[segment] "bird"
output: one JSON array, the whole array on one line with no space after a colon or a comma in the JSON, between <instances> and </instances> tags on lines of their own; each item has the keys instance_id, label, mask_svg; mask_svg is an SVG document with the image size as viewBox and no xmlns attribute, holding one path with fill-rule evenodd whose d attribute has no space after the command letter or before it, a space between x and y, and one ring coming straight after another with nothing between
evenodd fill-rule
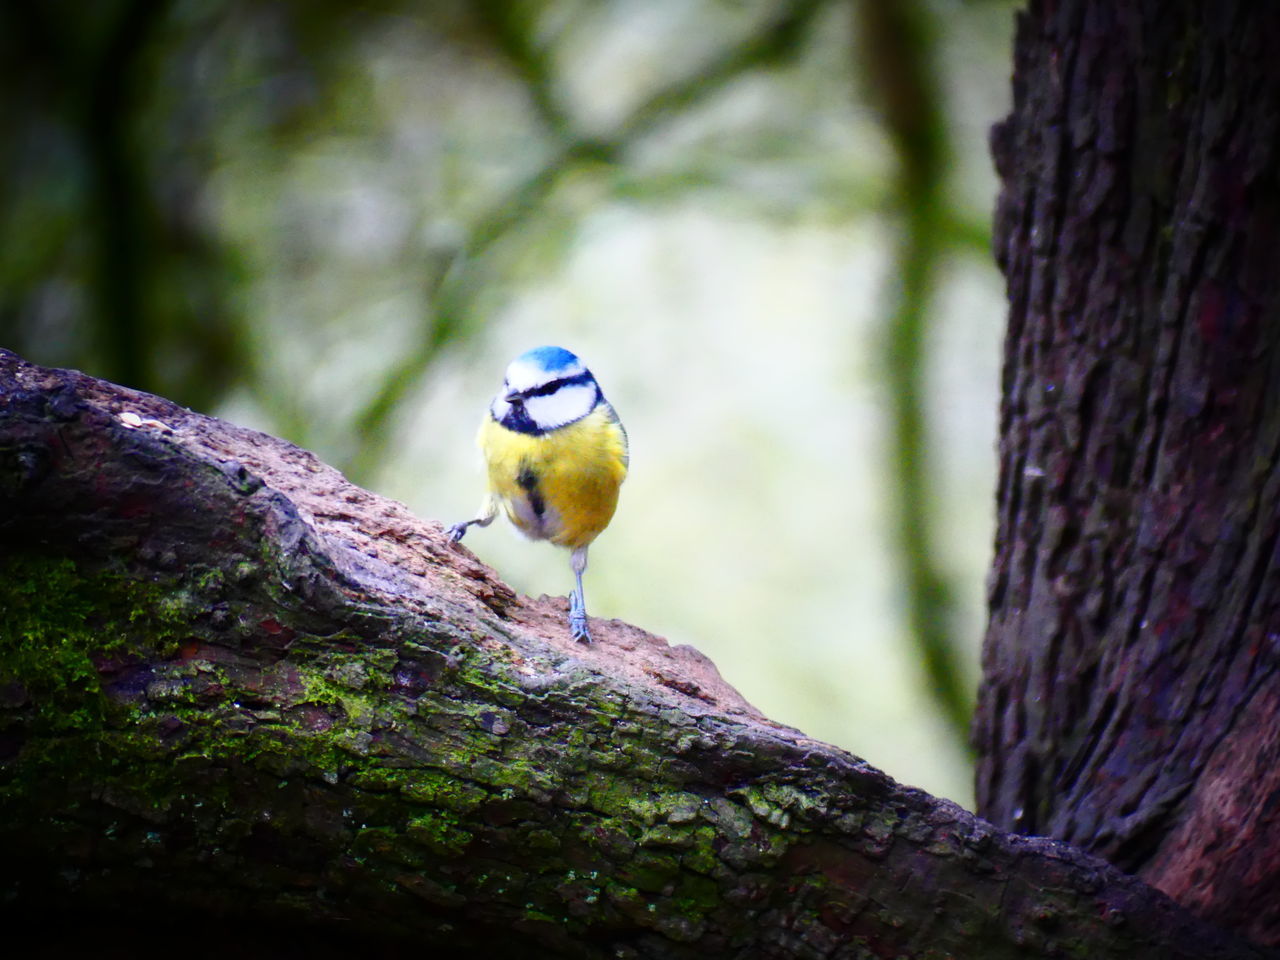
<instances>
[{"instance_id":1,"label":"bird","mask_svg":"<svg viewBox=\"0 0 1280 960\"><path fill-rule=\"evenodd\" d=\"M621 485L630 467L627 432L589 369L575 354L559 346L539 346L520 355L508 364L501 389L493 398L475 439L487 466L488 492L475 518L452 525L447 532L452 542L459 542L471 526L487 527L501 509L518 531L531 540L545 540L570 550L575 586L569 597L569 628L574 640L591 643L582 579L590 545L609 524L615 512Z\"/></svg>"}]
</instances>

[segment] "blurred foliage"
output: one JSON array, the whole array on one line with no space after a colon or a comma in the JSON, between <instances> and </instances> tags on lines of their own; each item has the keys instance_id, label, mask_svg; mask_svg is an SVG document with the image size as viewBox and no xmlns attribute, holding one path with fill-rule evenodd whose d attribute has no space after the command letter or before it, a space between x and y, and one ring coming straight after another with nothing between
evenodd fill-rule
<instances>
[{"instance_id":1,"label":"blurred foliage","mask_svg":"<svg viewBox=\"0 0 1280 960\"><path fill-rule=\"evenodd\" d=\"M379 0L355 4L330 0L49 0L0 4L4 179L0 215L0 342L39 363L72 366L212 412L243 395L271 417L271 428L368 480L387 457L402 412L441 355L474 339L519 284L551 270L573 240L576 225L604 200L656 206L696 192L764 219L816 208L836 224L879 216L892 234L882 308L882 373L890 395L889 481L899 566L927 685L958 740L965 741L972 675L958 652L948 574L936 560L937 487L924 394L931 306L941 264L955 252L986 257L988 197L969 204L958 193L940 75L948 18L964 17L967 5L919 0L701 0L696 4L614 0ZM879 131L856 144L866 162L855 166L824 146L862 136L840 128L838 110L854 99L875 107ZM321 346L355 335L380 345L369 360L325 359ZM845 75L814 54L855 35ZM749 95L763 84L783 90L766 102ZM321 313L351 317L343 327L318 319Z\"/></svg>"},{"instance_id":2,"label":"blurred foliage","mask_svg":"<svg viewBox=\"0 0 1280 960\"><path fill-rule=\"evenodd\" d=\"M938 77L936 27L922 3L860 0L860 60L897 158L896 184L891 198L899 216L901 236L893 253L895 263L885 298L884 367L889 385L893 450L889 468L895 475L893 511L912 636L918 645L931 692L954 730L963 737L968 728L974 701L951 630L955 621L953 590L938 561L930 513L938 502L928 456L924 351L930 301L935 286L938 261L949 240L942 226L945 206L943 187L950 153Z\"/></svg>"}]
</instances>

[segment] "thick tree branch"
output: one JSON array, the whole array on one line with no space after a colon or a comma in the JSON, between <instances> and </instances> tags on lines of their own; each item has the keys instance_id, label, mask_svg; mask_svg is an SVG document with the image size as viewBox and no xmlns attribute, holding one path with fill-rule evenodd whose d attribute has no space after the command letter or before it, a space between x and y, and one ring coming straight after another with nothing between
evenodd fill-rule
<instances>
[{"instance_id":1,"label":"thick tree branch","mask_svg":"<svg viewBox=\"0 0 1280 960\"><path fill-rule=\"evenodd\" d=\"M365 492L296 447L73 372L41 369L0 350L0 846L0 900L21 910L57 900L115 911L193 910L232 918L338 924L375 942L401 937L460 956L673 957L949 957L1237 958L1266 956L1201 923L1144 884L1058 842L1005 835L950 803L901 787L854 757L762 718L697 654L618 623L596 625L597 645L577 646L563 628L563 601L519 599L479 563L399 505Z\"/></svg>"}]
</instances>

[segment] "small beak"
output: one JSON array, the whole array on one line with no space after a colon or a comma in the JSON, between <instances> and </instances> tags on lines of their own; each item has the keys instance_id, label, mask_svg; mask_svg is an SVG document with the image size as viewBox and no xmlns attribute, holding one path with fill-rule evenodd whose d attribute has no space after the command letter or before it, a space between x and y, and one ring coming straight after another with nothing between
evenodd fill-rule
<instances>
[{"instance_id":1,"label":"small beak","mask_svg":"<svg viewBox=\"0 0 1280 960\"><path fill-rule=\"evenodd\" d=\"M521 392L517 390L510 390L503 396L503 400L507 403L513 405L517 405L522 404L525 399L525 395Z\"/></svg>"}]
</instances>

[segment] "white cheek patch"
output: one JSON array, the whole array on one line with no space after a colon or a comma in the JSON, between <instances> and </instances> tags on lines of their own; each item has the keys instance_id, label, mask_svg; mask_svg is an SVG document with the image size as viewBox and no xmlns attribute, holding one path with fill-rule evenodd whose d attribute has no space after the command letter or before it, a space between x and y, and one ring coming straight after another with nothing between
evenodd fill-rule
<instances>
[{"instance_id":1,"label":"white cheek patch","mask_svg":"<svg viewBox=\"0 0 1280 960\"><path fill-rule=\"evenodd\" d=\"M529 397L525 402L525 408L531 420L543 429L551 429L571 423L584 417L594 408L597 392L595 383L565 386L550 395Z\"/></svg>"},{"instance_id":2,"label":"white cheek patch","mask_svg":"<svg viewBox=\"0 0 1280 960\"><path fill-rule=\"evenodd\" d=\"M552 380L571 378L584 372L585 368L579 362L550 372L538 364L516 360L509 365L506 372L506 383L510 389L518 391L527 391Z\"/></svg>"}]
</instances>

